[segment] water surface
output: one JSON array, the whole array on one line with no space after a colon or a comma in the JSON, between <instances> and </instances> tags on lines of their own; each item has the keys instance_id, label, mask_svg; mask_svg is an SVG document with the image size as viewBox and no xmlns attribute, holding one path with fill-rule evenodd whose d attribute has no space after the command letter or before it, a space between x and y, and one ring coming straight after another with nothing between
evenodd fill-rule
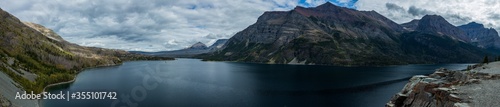
<instances>
[{"instance_id":1,"label":"water surface","mask_svg":"<svg viewBox=\"0 0 500 107\"><path fill-rule=\"evenodd\" d=\"M260 106L292 107L297 106L334 106L351 107L384 106L393 95L401 90L411 76L416 75L425 75L433 73L435 69L442 67L456 70L466 68L467 64L410 65L379 67L346 67L324 66L284 65L276 65L229 62L204 62L197 59L178 59L174 61L140 61L126 62L122 65L118 66L89 69L79 74L74 83L57 87L50 89L50 92L78 92L113 91L118 93L117 100L43 100L42 105L46 107L108 107L113 106L118 107L123 106L128 107L135 105L142 107L160 107L167 106L171 107L188 106Z\"/></svg>"}]
</instances>

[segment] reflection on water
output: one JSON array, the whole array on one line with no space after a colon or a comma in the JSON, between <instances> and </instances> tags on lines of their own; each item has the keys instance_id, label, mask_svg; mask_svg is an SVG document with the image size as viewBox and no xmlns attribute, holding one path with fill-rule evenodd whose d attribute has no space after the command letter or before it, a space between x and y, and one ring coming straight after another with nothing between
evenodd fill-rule
<instances>
[{"instance_id":1,"label":"reflection on water","mask_svg":"<svg viewBox=\"0 0 500 107\"><path fill-rule=\"evenodd\" d=\"M41 103L47 107L58 106L84 107L91 106L129 106L133 103L143 107L158 106L364 106L383 106L391 96L400 91L409 78L414 75L430 74L436 69L442 67L450 69L464 69L468 64L410 65L379 67L346 67L324 66L278 65L225 62L203 62L196 59L180 59L173 61L141 61L127 62L120 66L89 69L79 74L75 82L65 87L57 87L50 91L114 91L118 92L118 100L73 100L69 101L61 100L45 100Z\"/></svg>"}]
</instances>

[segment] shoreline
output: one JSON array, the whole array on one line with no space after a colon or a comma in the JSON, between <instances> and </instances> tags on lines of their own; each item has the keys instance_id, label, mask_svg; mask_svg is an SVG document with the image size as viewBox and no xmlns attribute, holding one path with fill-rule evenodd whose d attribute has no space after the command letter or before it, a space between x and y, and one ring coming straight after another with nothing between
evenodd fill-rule
<instances>
[{"instance_id":1,"label":"shoreline","mask_svg":"<svg viewBox=\"0 0 500 107\"><path fill-rule=\"evenodd\" d=\"M41 93L38 94L40 94L47 91L46 90L46 89L51 87L60 85L69 84L75 82L78 74L86 70L91 69L105 67L109 67L122 65L125 62L118 64L104 65L92 67L85 68L81 70L77 73L76 73L74 78L72 80L68 81L59 82L51 84L48 85L44 87ZM37 107L42 107L41 105L41 101L40 99L36 101L39 103L37 103Z\"/></svg>"},{"instance_id":2,"label":"shoreline","mask_svg":"<svg viewBox=\"0 0 500 107\"><path fill-rule=\"evenodd\" d=\"M478 62L473 62L455 63L415 63L399 64L381 65L336 65L318 64L297 64L279 63L267 63L255 62L237 61L218 60L206 60L202 59L199 61L206 62L223 62L240 63L257 64L274 65L290 65L307 66L325 66L342 67L385 67L396 66L413 65L429 65L446 64L467 64L472 65L480 63ZM183 58L186 59L200 59L198 58Z\"/></svg>"}]
</instances>

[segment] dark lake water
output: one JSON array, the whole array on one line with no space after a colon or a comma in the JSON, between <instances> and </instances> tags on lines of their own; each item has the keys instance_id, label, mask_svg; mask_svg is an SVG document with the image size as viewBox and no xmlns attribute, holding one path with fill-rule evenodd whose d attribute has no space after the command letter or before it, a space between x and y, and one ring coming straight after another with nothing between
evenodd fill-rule
<instances>
[{"instance_id":1,"label":"dark lake water","mask_svg":"<svg viewBox=\"0 0 500 107\"><path fill-rule=\"evenodd\" d=\"M302 107L325 106L356 107L382 107L393 95L401 90L411 76L416 75L425 75L433 73L435 69L442 67L450 69L465 69L468 64L407 65L379 67L346 67L324 66L284 65L275 65L228 62L204 62L197 59L178 59L174 61L140 61L126 62L122 65L118 66L88 69L78 75L75 83L58 86L48 90L53 93L65 92L117 92L117 100L78 100L74 99L68 100L42 100L41 105L45 107L131 107L135 106L142 107L199 107L212 106L225 107L256 106L291 107L298 106Z\"/></svg>"}]
</instances>

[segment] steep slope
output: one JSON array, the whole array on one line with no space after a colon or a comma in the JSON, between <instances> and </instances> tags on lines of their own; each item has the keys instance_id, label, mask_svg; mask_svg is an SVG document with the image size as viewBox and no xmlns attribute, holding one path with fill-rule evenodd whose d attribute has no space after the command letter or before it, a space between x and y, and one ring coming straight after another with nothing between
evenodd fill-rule
<instances>
[{"instance_id":1,"label":"steep slope","mask_svg":"<svg viewBox=\"0 0 500 107\"><path fill-rule=\"evenodd\" d=\"M472 22L465 25L459 26L459 28L465 31L467 36L472 40L471 42L477 46L480 47L485 48L496 49L500 49L500 37L495 29L491 28L486 28L481 24L474 22Z\"/></svg>"},{"instance_id":2,"label":"steep slope","mask_svg":"<svg viewBox=\"0 0 500 107\"><path fill-rule=\"evenodd\" d=\"M225 44L228 40L229 39L218 39L217 41L213 43L210 47L208 47L210 52L213 52L221 49Z\"/></svg>"},{"instance_id":3,"label":"steep slope","mask_svg":"<svg viewBox=\"0 0 500 107\"><path fill-rule=\"evenodd\" d=\"M403 28L409 31L414 31L418 26L420 20L414 19L416 20L413 20L409 22L401 24L401 26L405 27Z\"/></svg>"},{"instance_id":4,"label":"steep slope","mask_svg":"<svg viewBox=\"0 0 500 107\"><path fill-rule=\"evenodd\" d=\"M405 59L412 63L460 63L477 62L481 60L487 52L477 47L472 45L455 39L449 36L434 35L432 34L420 32L408 32L410 33L405 33L401 35L401 40L402 42L401 47L405 53L401 53L406 55Z\"/></svg>"},{"instance_id":5,"label":"steep slope","mask_svg":"<svg viewBox=\"0 0 500 107\"><path fill-rule=\"evenodd\" d=\"M395 64L402 63L398 58L402 57L399 53L403 51L398 48L399 40L397 36L402 29L402 27L375 12L362 12L346 8L336 6L330 3L326 3L315 8L311 8L297 7L293 10L289 11L271 12L266 12L258 18L257 22L246 29L238 33L230 39L223 50L208 56L207 60L225 60L255 62L268 63L294 63L313 64L336 65L361 65L384 64Z\"/></svg>"},{"instance_id":6,"label":"steep slope","mask_svg":"<svg viewBox=\"0 0 500 107\"><path fill-rule=\"evenodd\" d=\"M419 63L439 63L462 62L475 62L481 59L479 56L485 55L485 52L478 48L467 44L468 39L463 31L450 24L442 17L429 15L404 27L397 24L374 11L360 11L336 6L330 3L326 3L317 7L311 8L297 7L290 11L280 11L266 12L260 16L255 24L251 25L228 40L223 50L206 55L199 56L207 60L222 60L267 63L292 64L306 64L339 65L347 66L352 65L381 65L396 64Z\"/></svg>"},{"instance_id":7,"label":"steep slope","mask_svg":"<svg viewBox=\"0 0 500 107\"><path fill-rule=\"evenodd\" d=\"M459 28L451 24L442 17L437 15L427 15L422 18L422 19L418 21L418 26L416 29L416 31L433 34L440 35L444 35L449 36L455 39L463 41L468 43L469 42L472 40L467 36L465 32Z\"/></svg>"},{"instance_id":8,"label":"steep slope","mask_svg":"<svg viewBox=\"0 0 500 107\"><path fill-rule=\"evenodd\" d=\"M9 84L13 84L17 87L2 87L2 89L11 90L18 90L33 91L37 93L41 92L43 88L49 84L72 80L77 73L84 68L100 66L106 66L120 64L122 61L138 59L172 59L170 58L162 58L148 57L140 55L132 54L122 50L115 50L80 46L68 42L64 40L58 35L51 30L37 24L31 23L24 23L12 15L0 9L0 71L4 74L8 75L16 83L7 83ZM10 96L17 92L2 92L1 95ZM14 101L10 99L15 97L7 97L12 101L13 105L17 105L21 104L18 100Z\"/></svg>"}]
</instances>

